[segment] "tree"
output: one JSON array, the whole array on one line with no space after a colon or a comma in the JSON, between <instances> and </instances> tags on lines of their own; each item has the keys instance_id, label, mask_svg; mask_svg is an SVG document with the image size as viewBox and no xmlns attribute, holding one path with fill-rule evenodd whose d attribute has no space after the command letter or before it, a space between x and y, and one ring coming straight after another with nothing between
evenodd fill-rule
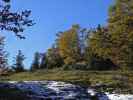
<instances>
[{"instance_id":1,"label":"tree","mask_svg":"<svg viewBox=\"0 0 133 100\"><path fill-rule=\"evenodd\" d=\"M73 26L72 28L64 32L62 32L62 35L61 33L57 40L57 48L59 48L59 52L61 56L64 60L65 64L73 64L80 60L80 49L79 45L80 47L79 40L78 31L78 27Z\"/></svg>"},{"instance_id":2,"label":"tree","mask_svg":"<svg viewBox=\"0 0 133 100\"><path fill-rule=\"evenodd\" d=\"M21 50L19 50L18 53L15 58L15 62L12 67L15 72L21 72L25 71L23 61L25 60L25 56L23 54Z\"/></svg>"},{"instance_id":3,"label":"tree","mask_svg":"<svg viewBox=\"0 0 133 100\"><path fill-rule=\"evenodd\" d=\"M40 69L40 53L36 52L34 56L34 58L33 62L31 66L31 70L35 70Z\"/></svg>"},{"instance_id":4,"label":"tree","mask_svg":"<svg viewBox=\"0 0 133 100\"><path fill-rule=\"evenodd\" d=\"M63 64L63 60L59 53L59 49L55 47L53 47L49 49L48 50L46 54L45 63L46 68L50 69L54 68L58 68L62 66Z\"/></svg>"},{"instance_id":5,"label":"tree","mask_svg":"<svg viewBox=\"0 0 133 100\"><path fill-rule=\"evenodd\" d=\"M13 12L9 9L11 9L10 0L0 0L1 1L0 4L1 2L0 9L0 29L3 30L14 32L16 36L20 38L20 39L24 39L25 38L22 33L24 31L25 27L28 27L34 25L33 20L29 19L29 17L31 13L31 12L30 10L26 10L21 12Z\"/></svg>"},{"instance_id":6,"label":"tree","mask_svg":"<svg viewBox=\"0 0 133 100\"><path fill-rule=\"evenodd\" d=\"M133 29L132 31L133 23L133 0L116 0L116 1L115 5L114 5L110 7L109 18L109 23L108 27L109 29L109 33L111 33L111 36L112 44L110 48L111 50L110 56L111 58L117 65L122 66L129 66L129 62L130 63L133 62L133 57L129 57L131 56L129 55L133 55L132 52L133 52L131 46L132 48L133 38ZM130 66L131 68L132 66L132 65ZM130 61L129 59L130 58Z\"/></svg>"},{"instance_id":7,"label":"tree","mask_svg":"<svg viewBox=\"0 0 133 100\"><path fill-rule=\"evenodd\" d=\"M8 66L6 65L8 65L7 61L9 60L7 58L8 54L7 53L4 49L5 44L4 43L4 39L6 39L2 36L0 36L0 75L7 74L8 70Z\"/></svg>"},{"instance_id":8,"label":"tree","mask_svg":"<svg viewBox=\"0 0 133 100\"><path fill-rule=\"evenodd\" d=\"M133 29L132 31L133 23L133 0L116 0L115 4L114 5L110 7L109 11L109 15L108 24L107 28L100 28L100 27L95 31L91 37L90 41L91 41L90 43L94 52L105 59L109 59L108 58L116 65L122 69L128 68L132 68L133 62Z\"/></svg>"},{"instance_id":9,"label":"tree","mask_svg":"<svg viewBox=\"0 0 133 100\"><path fill-rule=\"evenodd\" d=\"M108 28L102 27L100 26L102 25L98 25L97 29L96 29L92 31L90 31L90 35L88 39L87 45L88 45L86 53L86 56L89 61L90 67L92 67L92 69L105 70L113 68L113 70L115 66L116 68L116 65L114 65L111 58L110 57L110 53L112 52L110 48L111 44L111 40L110 35L108 32Z\"/></svg>"},{"instance_id":10,"label":"tree","mask_svg":"<svg viewBox=\"0 0 133 100\"><path fill-rule=\"evenodd\" d=\"M90 35L88 39L88 44L87 42L88 48L89 46L92 50L94 52L100 56L104 58L107 58L111 55L107 55L111 52L110 49L110 42L109 44L110 40L110 34L108 34L108 29L105 28L100 26L99 24L97 28L97 29L94 30L90 32Z\"/></svg>"},{"instance_id":11,"label":"tree","mask_svg":"<svg viewBox=\"0 0 133 100\"><path fill-rule=\"evenodd\" d=\"M111 70L116 69L116 67L111 60L106 58L106 59L97 55L94 51L93 52L91 47L87 47L89 48L86 48L85 59L87 63L87 68L85 69L95 70L99 70L97 71L104 70Z\"/></svg>"},{"instance_id":12,"label":"tree","mask_svg":"<svg viewBox=\"0 0 133 100\"><path fill-rule=\"evenodd\" d=\"M42 53L41 55L41 59L40 68L42 69L46 69L47 68L46 63L47 62L46 59L46 53Z\"/></svg>"}]
</instances>

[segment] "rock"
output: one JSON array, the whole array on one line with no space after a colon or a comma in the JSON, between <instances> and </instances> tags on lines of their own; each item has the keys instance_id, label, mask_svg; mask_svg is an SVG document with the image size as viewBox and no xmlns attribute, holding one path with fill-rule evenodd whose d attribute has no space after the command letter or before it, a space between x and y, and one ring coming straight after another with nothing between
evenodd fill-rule
<instances>
[{"instance_id":1,"label":"rock","mask_svg":"<svg viewBox=\"0 0 133 100\"><path fill-rule=\"evenodd\" d=\"M80 86L67 83L63 82L49 81L31 81L17 82L13 81L15 82L4 83L0 83L0 88L16 88L20 90L21 91L25 91L26 93L26 97L28 97L28 99L23 99L26 100L133 100L133 95L130 95L114 94L100 92L96 92L96 88L91 88L93 87L87 88L85 88ZM100 84L101 85L96 85L96 87L100 87L105 85L101 84L103 85Z\"/></svg>"}]
</instances>

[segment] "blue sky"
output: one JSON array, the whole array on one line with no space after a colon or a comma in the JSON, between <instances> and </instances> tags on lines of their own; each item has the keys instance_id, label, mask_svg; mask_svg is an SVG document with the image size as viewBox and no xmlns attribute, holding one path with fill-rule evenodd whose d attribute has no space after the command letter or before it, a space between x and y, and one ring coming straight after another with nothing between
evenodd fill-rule
<instances>
[{"instance_id":1,"label":"blue sky","mask_svg":"<svg viewBox=\"0 0 133 100\"><path fill-rule=\"evenodd\" d=\"M29 67L32 61L33 56L34 52L38 51L41 52L45 52L48 48L52 46L56 37L57 36L55 36L58 31L63 31L71 27L72 24L80 24L82 28L83 27L89 28L94 27L96 27L98 23L99 24L105 25L107 21L108 15L108 6L112 4L112 0L12 0L12 9L16 11L20 11L25 9L29 9L32 10L32 17L35 21L36 23L37 24L32 27L27 29L24 33L27 38L25 39L27 40L20 40L13 36L15 35L8 32L2 32L6 34L2 34L7 37L6 38L6 50L10 53L9 58L9 63L11 64L13 59L12 59L16 54L18 50L22 50L26 57L25 64L27 68Z\"/></svg>"}]
</instances>

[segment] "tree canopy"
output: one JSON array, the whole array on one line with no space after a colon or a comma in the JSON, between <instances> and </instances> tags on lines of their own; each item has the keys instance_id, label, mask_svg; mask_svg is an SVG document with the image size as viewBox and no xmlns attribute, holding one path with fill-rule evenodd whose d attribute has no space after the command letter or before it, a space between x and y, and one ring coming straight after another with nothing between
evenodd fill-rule
<instances>
[{"instance_id":1,"label":"tree canopy","mask_svg":"<svg viewBox=\"0 0 133 100\"><path fill-rule=\"evenodd\" d=\"M33 20L32 20L29 18L31 14L31 10L25 10L21 12L14 12L9 9L11 9L10 0L1 0L1 2L4 2L0 4L0 29L3 30L10 31L14 33L15 33L15 35L21 39L24 39L25 37L22 33L25 29L27 27L34 25Z\"/></svg>"}]
</instances>

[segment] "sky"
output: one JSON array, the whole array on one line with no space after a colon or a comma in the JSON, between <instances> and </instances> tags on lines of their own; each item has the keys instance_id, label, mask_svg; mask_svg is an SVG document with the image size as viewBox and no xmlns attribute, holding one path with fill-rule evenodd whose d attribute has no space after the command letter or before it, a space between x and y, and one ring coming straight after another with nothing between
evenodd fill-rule
<instances>
[{"instance_id":1,"label":"sky","mask_svg":"<svg viewBox=\"0 0 133 100\"><path fill-rule=\"evenodd\" d=\"M35 25L31 27L26 29L24 32L26 38L25 40L21 40L15 37L13 33L9 32L2 32L5 37L6 37L5 48L9 53L9 64L12 64L13 59L16 55L18 50L22 50L26 58L24 63L27 69L28 68L29 68L32 62L34 54L36 51L40 52L44 52L49 48L51 47L54 42L56 38L56 33L69 29L73 24L80 24L81 27L86 28L90 28L95 27L99 24L104 25L106 25L108 16L108 9L111 4L112 4L113 0L12 0L11 4L14 11L19 11L27 9L31 10L32 12L31 18L34 19Z\"/></svg>"}]
</instances>

